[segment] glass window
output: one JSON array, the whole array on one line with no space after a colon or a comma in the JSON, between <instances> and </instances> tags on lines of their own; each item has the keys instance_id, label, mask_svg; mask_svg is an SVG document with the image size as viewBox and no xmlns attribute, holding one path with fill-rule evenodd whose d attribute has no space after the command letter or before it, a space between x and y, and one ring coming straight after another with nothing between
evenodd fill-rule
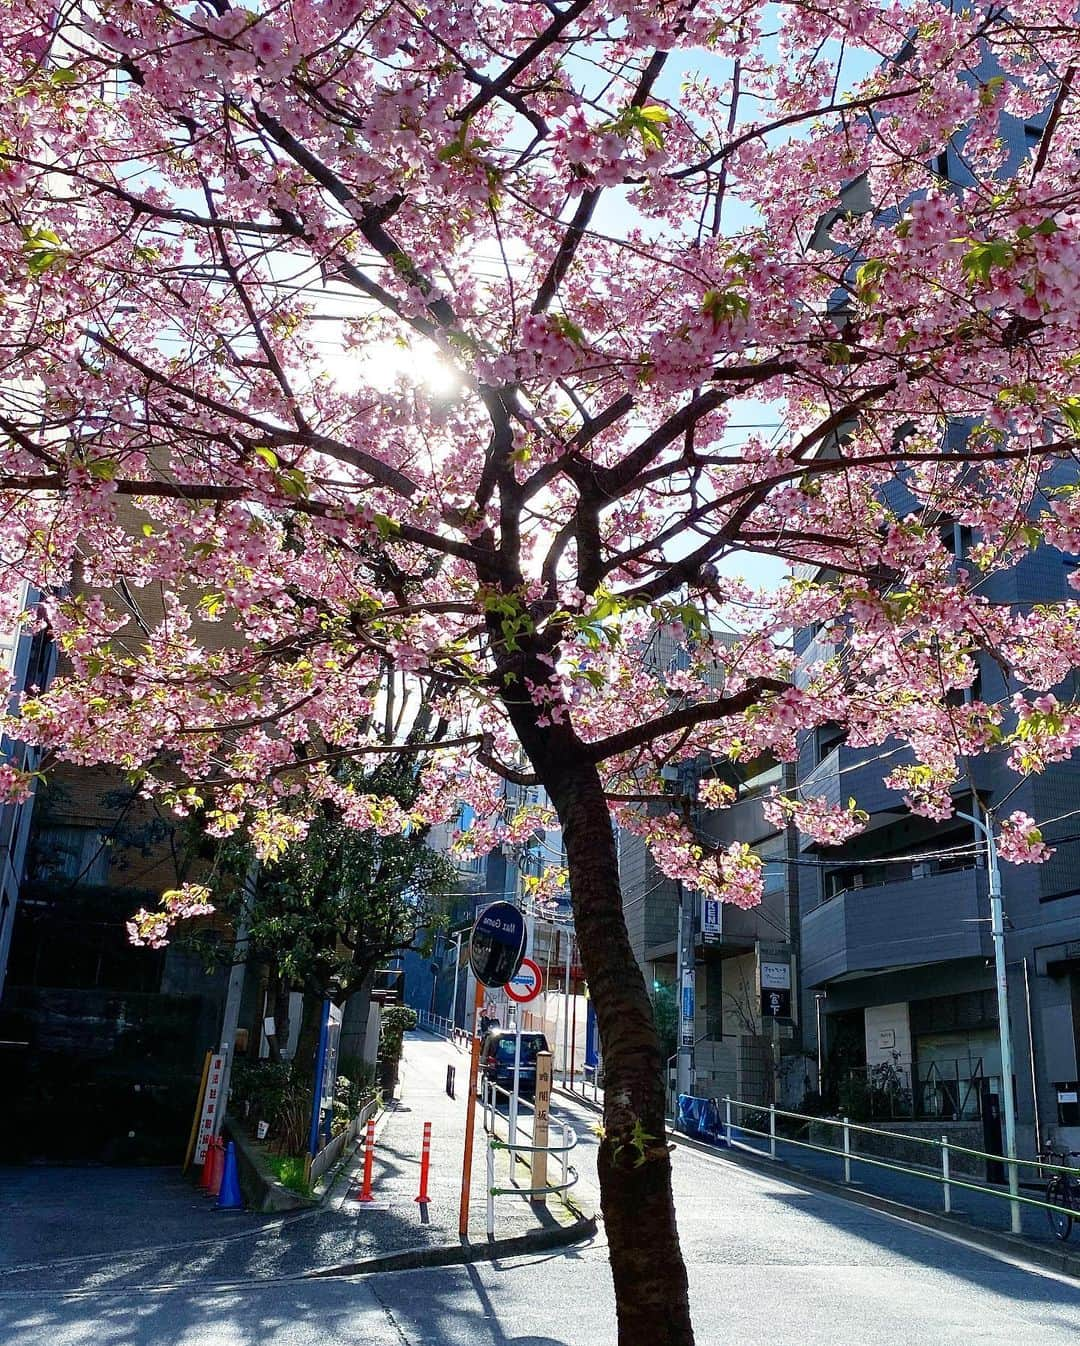
<instances>
[{"instance_id":1,"label":"glass window","mask_svg":"<svg viewBox=\"0 0 1080 1346\"><path fill-rule=\"evenodd\" d=\"M84 826L47 826L39 829L33 842L32 877L38 882L54 882L60 880L87 885L101 885L108 881L110 857L107 837L99 828Z\"/></svg>"}]
</instances>

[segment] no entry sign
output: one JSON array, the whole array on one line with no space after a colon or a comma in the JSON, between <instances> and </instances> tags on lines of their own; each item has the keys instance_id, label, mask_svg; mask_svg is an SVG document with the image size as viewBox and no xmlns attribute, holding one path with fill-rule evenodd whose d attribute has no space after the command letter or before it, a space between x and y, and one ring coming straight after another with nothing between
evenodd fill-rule
<instances>
[{"instance_id":1,"label":"no entry sign","mask_svg":"<svg viewBox=\"0 0 1080 1346\"><path fill-rule=\"evenodd\" d=\"M504 989L510 999L521 1004L530 1002L540 994L543 986L543 976L540 968L532 959L524 958L519 970L506 984Z\"/></svg>"}]
</instances>

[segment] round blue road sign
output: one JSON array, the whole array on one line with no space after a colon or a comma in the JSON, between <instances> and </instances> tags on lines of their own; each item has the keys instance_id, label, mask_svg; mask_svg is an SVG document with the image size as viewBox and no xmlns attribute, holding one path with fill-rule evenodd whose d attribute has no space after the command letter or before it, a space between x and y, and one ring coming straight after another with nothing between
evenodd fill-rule
<instances>
[{"instance_id":1,"label":"round blue road sign","mask_svg":"<svg viewBox=\"0 0 1080 1346\"><path fill-rule=\"evenodd\" d=\"M485 908L476 919L470 938L469 955L471 967L478 981L485 986L502 986L516 974L524 956L526 940L526 925L522 913L509 902L496 902Z\"/></svg>"}]
</instances>

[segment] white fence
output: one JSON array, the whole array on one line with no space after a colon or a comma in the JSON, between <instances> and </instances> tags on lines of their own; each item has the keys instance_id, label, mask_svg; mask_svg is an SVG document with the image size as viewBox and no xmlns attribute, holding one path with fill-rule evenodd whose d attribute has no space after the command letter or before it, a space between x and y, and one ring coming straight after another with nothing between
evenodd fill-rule
<instances>
[{"instance_id":1,"label":"white fence","mask_svg":"<svg viewBox=\"0 0 1080 1346\"><path fill-rule=\"evenodd\" d=\"M418 1012L418 1026L436 1035L451 1039L456 1035L452 1021L446 1017L430 1014L426 1012Z\"/></svg>"},{"instance_id":2,"label":"white fence","mask_svg":"<svg viewBox=\"0 0 1080 1346\"><path fill-rule=\"evenodd\" d=\"M521 1098L515 1100L512 1093L491 1081L484 1081L481 1094L483 1126L489 1137L487 1151L487 1231L489 1238L494 1236L496 1196L516 1196L531 1199L564 1193L578 1182L578 1172L569 1162L569 1154L578 1144L577 1135L568 1122L552 1117L551 1124L558 1127L561 1135L561 1144L550 1142L542 1147L532 1144L533 1136L531 1132L526 1133L529 1144L518 1140L521 1106L534 1111L532 1102ZM515 1168L519 1156L530 1156L528 1163L532 1172L531 1156L542 1153L559 1160L562 1181L524 1188L514 1183ZM496 1186L495 1162L499 1151L507 1152L510 1166L510 1187ZM499 1110L499 1096L507 1100L507 1140L500 1140L496 1128L503 1117Z\"/></svg>"},{"instance_id":3,"label":"white fence","mask_svg":"<svg viewBox=\"0 0 1080 1346\"><path fill-rule=\"evenodd\" d=\"M347 1128L331 1138L327 1145L311 1160L309 1178L312 1185L339 1160L347 1147L376 1111L378 1100L373 1098L363 1106Z\"/></svg>"}]
</instances>

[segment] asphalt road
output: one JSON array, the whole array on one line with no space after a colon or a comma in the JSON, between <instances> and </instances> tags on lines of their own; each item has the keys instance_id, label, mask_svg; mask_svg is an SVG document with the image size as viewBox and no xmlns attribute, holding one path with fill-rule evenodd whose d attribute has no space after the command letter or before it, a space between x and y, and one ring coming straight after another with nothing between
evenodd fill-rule
<instances>
[{"instance_id":1,"label":"asphalt road","mask_svg":"<svg viewBox=\"0 0 1080 1346\"><path fill-rule=\"evenodd\" d=\"M675 1155L676 1194L699 1346L939 1346L973 1342L1018 1346L1071 1346L1080 1327L1080 1284L1015 1265L831 1196L802 1191L780 1179L743 1170L720 1159L683 1149ZM352 1280L271 1281L252 1286L201 1290L188 1284L174 1289L54 1292L45 1287L14 1293L0 1291L0 1346L317 1346L612 1346L614 1313L602 1236L592 1244L538 1257L464 1267L388 1274ZM582 1195L596 1199L590 1113L571 1107L580 1121Z\"/></svg>"}]
</instances>

